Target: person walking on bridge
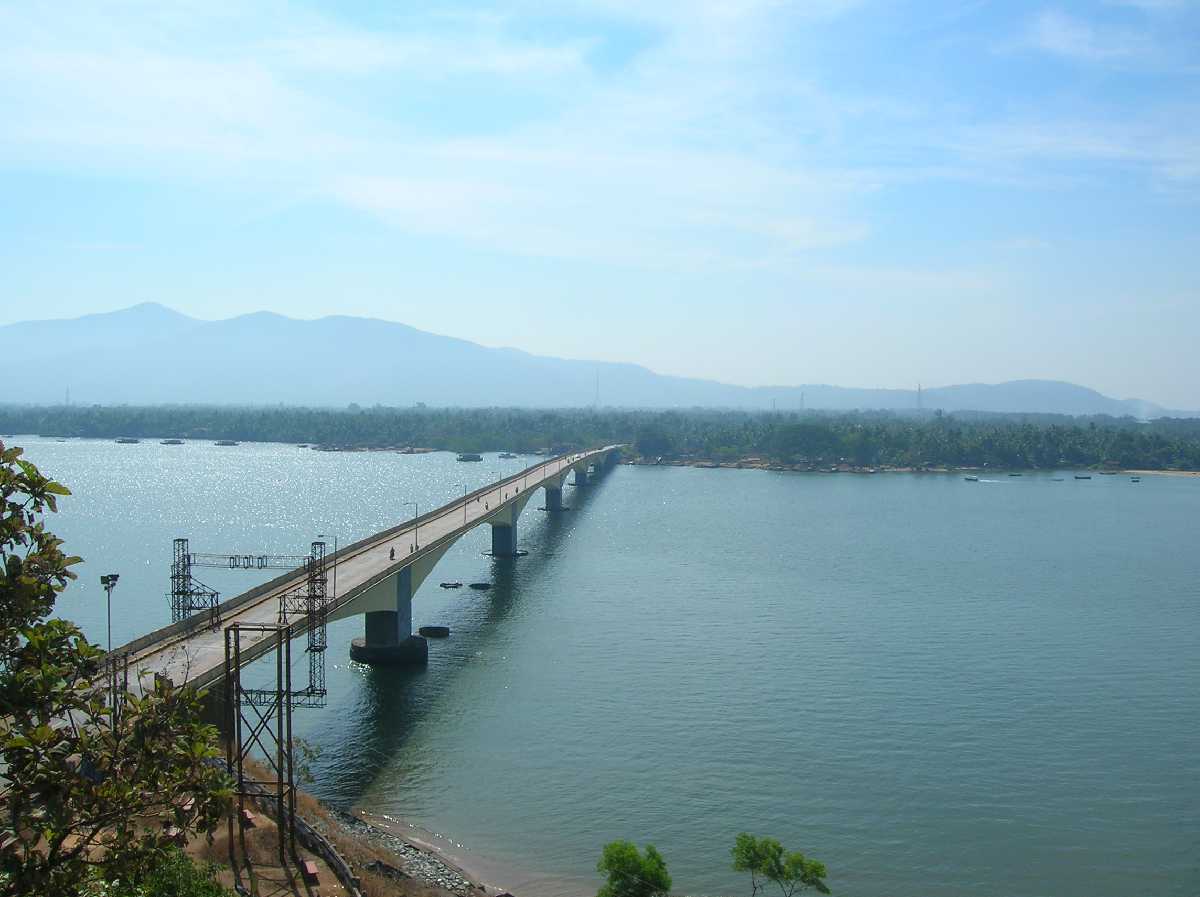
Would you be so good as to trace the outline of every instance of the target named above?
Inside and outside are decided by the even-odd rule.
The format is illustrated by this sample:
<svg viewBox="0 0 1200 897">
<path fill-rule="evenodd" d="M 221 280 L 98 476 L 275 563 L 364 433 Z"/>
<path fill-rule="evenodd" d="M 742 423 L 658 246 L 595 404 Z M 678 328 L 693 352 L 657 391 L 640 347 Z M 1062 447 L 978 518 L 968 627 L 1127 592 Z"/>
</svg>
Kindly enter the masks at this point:
<svg viewBox="0 0 1200 897">
<path fill-rule="evenodd" d="M 389 559 L 394 561 L 395 557 L 395 551 L 394 546 L 390 549 L 389 558 Z"/>
</svg>

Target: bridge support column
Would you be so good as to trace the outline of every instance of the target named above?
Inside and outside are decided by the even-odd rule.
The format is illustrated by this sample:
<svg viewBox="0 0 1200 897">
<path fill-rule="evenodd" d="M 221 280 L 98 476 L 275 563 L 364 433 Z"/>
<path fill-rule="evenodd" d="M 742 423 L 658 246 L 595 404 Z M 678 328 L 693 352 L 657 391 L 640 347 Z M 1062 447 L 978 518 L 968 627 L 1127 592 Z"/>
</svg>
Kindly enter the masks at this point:
<svg viewBox="0 0 1200 897">
<path fill-rule="evenodd" d="M 544 487 L 546 499 L 545 509 L 549 512 L 558 512 L 563 510 L 562 495 L 562 485 L 554 486 L 548 484 Z"/>
<path fill-rule="evenodd" d="M 491 523 L 492 545 L 492 557 L 512 557 L 516 555 L 517 549 L 517 535 L 516 520 L 509 524 Z"/>
<path fill-rule="evenodd" d="M 574 468 L 574 486 L 583 486 L 588 484 L 589 478 L 589 474 L 588 467 L 586 465 Z"/>
<path fill-rule="evenodd" d="M 365 637 L 351 641 L 350 655 L 353 660 L 373 665 L 421 665 L 427 662 L 428 646 L 424 637 L 412 635 L 412 567 L 405 567 L 395 575 L 395 610 L 372 611 L 365 613 Z"/>
</svg>

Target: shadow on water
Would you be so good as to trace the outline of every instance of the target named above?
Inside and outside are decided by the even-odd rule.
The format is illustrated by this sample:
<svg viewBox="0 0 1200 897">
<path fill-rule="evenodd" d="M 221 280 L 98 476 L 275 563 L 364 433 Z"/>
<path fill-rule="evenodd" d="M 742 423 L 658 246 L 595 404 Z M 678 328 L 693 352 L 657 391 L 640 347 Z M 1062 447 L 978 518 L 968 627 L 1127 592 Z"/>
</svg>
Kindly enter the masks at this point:
<svg viewBox="0 0 1200 897">
<path fill-rule="evenodd" d="M 354 805 L 389 764 L 429 710 L 437 705 L 467 661 L 467 655 L 486 649 L 499 637 L 495 627 L 505 621 L 520 601 L 523 584 L 537 580 L 592 499 L 604 476 L 583 487 L 573 488 L 568 511 L 546 515 L 545 525 L 540 527 L 526 557 L 491 559 L 491 588 L 487 594 L 486 612 L 466 646 L 444 662 L 419 669 L 364 667 L 357 702 L 343 719 L 337 752 L 314 764 L 321 797 L 333 804 L 347 809 Z"/>
</svg>

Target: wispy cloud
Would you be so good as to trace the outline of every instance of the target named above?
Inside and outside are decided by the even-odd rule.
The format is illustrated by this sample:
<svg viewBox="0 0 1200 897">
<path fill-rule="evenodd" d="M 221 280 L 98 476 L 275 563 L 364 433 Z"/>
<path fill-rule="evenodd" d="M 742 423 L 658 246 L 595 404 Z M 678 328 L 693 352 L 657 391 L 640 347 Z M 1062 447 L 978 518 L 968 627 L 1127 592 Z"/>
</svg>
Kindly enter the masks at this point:
<svg viewBox="0 0 1200 897">
<path fill-rule="evenodd" d="M 61 29 L 52 13 L 9 10 L 0 20 L 11 41 L 0 56 L 0 108 L 10 123 L 4 154 L 35 154 L 40 158 L 86 154 L 93 164 L 125 165 L 197 177 L 208 171 L 293 184 L 291 188 L 370 212 L 408 230 L 447 235 L 515 251 L 636 263 L 704 258 L 708 263 L 759 264 L 788 254 L 857 240 L 868 231 L 844 203 L 867 185 L 850 171 L 771 160 L 760 148 L 782 139 L 752 112 L 758 86 L 739 69 L 756 52 L 775 7 L 770 3 L 656 6 L 651 17 L 641 5 L 601 2 L 600 9 L 651 20 L 661 31 L 658 47 L 614 77 L 602 78 L 590 65 L 587 37 L 537 43 L 508 34 L 505 19 L 478 16 L 446 33 L 436 17 L 402 33 L 376 33 L 288 8 L 279 27 L 255 31 L 236 8 L 216 8 L 208 13 L 237 36 L 217 51 L 195 37 L 206 30 L 203 15 L 187 25 L 156 19 L 112 30 L 97 12 Z M 420 86 L 464 78 L 464 96 L 511 81 L 552 98 L 547 112 L 507 125 L 500 134 L 472 134 L 471 117 L 486 118 L 486 110 L 464 109 L 461 135 L 442 136 L 354 99 L 367 77 L 366 90 L 420 98 Z M 849 3 L 827 2 L 810 9 L 812 15 L 832 16 Z"/>
<path fill-rule="evenodd" d="M 1172 12 L 1184 9 L 1195 0 L 1105 0 L 1107 5 L 1135 8 L 1147 13 L 1153 13 Z"/>
<path fill-rule="evenodd" d="M 893 186 L 952 179 L 991 182 L 1010 177 L 1013 160 L 1080 160 L 1146 169 L 1168 183 L 1200 179 L 1196 107 L 1178 102 L 1165 114 L 1141 109 L 1119 119 L 1101 107 L 1094 115 L 978 114 L 958 103 L 935 107 L 887 89 L 834 89 L 799 58 L 784 36 L 815 33 L 858 9 L 858 0 L 822 0 L 797 7 L 766 0 L 643 3 L 632 0 L 573 0 L 561 8 L 582 18 L 647 29 L 650 36 L 611 71 L 595 63 L 607 35 L 589 25 L 534 35 L 519 22 L 544 16 L 542 5 L 518 0 L 503 11 L 398 14 L 370 27 L 277 0 L 266 8 L 214 2 L 179 8 L 132 2 L 115 12 L 84 7 L 65 14 L 56 7 L 0 7 L 0 116 L 6 122 L 0 160 L 117 169 L 144 177 L 215 178 L 358 209 L 407 231 L 449 237 L 505 251 L 649 266 L 792 267 L 799 256 L 866 242 L 877 232 L 869 210 L 871 198 Z M 1102 26 L 1049 10 L 1029 24 L 1028 45 L 1060 57 L 1102 64 L 1140 58 L 1151 52 L 1149 38 L 1131 26 Z"/>
<path fill-rule="evenodd" d="M 1047 10 L 1036 16 L 1030 27 L 1029 42 L 1034 48 L 1053 54 L 1069 58 L 1088 61 L 1112 61 L 1147 56 L 1153 51 L 1153 44 L 1147 35 L 1130 28 L 1111 26 L 1102 27 L 1056 10 Z"/>
</svg>

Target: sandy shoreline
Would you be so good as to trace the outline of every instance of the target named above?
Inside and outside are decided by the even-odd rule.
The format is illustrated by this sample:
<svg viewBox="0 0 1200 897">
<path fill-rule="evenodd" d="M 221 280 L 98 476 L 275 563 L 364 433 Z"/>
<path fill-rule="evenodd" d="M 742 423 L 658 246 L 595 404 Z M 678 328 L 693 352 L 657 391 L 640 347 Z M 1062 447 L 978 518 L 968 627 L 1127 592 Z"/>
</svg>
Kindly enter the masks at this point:
<svg viewBox="0 0 1200 897">
<path fill-rule="evenodd" d="M 776 472 L 817 473 L 826 474 L 845 473 L 862 475 L 896 473 L 948 474 L 971 473 L 993 473 L 1050 474 L 1076 471 L 1099 475 L 1151 475 L 1185 477 L 1200 477 L 1200 471 L 1131 469 L 1101 470 L 1086 467 L 1026 468 L 997 468 L 965 466 L 947 467 L 857 466 L 844 463 L 834 464 L 775 464 L 756 458 L 719 462 L 706 459 L 675 459 L 658 461 L 639 457 L 621 462 L 628 466 L 670 467 L 690 467 L 700 469 L 766 470 Z"/>
<path fill-rule="evenodd" d="M 1200 471 L 1168 470 L 1144 470 L 1133 469 L 1122 471 L 1122 473 L 1141 476 L 1143 475 L 1154 476 L 1191 477 L 1200 477 Z"/>
</svg>

